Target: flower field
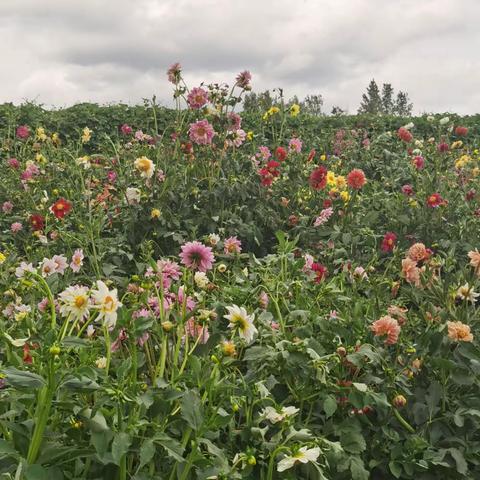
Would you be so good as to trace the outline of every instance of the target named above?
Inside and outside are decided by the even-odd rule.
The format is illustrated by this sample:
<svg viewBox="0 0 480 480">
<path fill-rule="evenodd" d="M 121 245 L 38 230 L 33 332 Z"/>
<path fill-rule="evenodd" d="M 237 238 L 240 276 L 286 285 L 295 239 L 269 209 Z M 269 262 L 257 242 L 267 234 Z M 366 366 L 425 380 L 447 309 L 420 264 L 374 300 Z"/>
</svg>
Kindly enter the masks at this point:
<svg viewBox="0 0 480 480">
<path fill-rule="evenodd" d="M 186 86 L 179 63 L 168 70 L 177 108 L 169 110 L 147 101 L 143 107 L 81 105 L 68 110 L 46 111 L 33 105 L 0 105 L 0 479 L 107 479 L 309 479 L 313 480 L 480 479 L 480 319 L 477 301 L 480 294 L 480 130 L 475 117 L 425 116 L 410 119 L 376 116 L 315 118 L 280 100 L 267 111 L 244 115 L 235 112 L 252 85 L 250 72 L 241 72 L 230 87 L 223 84 Z"/>
</svg>

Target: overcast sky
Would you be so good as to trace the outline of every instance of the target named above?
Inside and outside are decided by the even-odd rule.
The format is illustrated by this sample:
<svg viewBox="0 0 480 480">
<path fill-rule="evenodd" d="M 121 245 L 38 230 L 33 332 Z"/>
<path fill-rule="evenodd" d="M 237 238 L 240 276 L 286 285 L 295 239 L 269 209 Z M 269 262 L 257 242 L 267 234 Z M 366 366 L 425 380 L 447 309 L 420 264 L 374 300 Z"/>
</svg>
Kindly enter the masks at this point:
<svg viewBox="0 0 480 480">
<path fill-rule="evenodd" d="M 2 44 L 0 63 L 0 102 L 31 100 L 54 106 L 64 106 L 83 101 L 137 103 L 155 93 L 163 104 L 170 104 L 171 90 L 164 73 L 172 62 L 181 62 L 188 85 L 196 87 L 202 80 L 231 83 L 239 71 L 246 69 L 252 71 L 254 91 L 282 87 L 287 97 L 297 95 L 301 98 L 309 93 L 322 93 L 328 111 L 334 104 L 355 113 L 369 80 L 374 77 L 378 83 L 390 82 L 395 89 L 408 91 L 417 113 L 450 111 L 466 114 L 480 113 L 480 0 L 129 0 L 0 0 L 0 37 Z"/>
</svg>

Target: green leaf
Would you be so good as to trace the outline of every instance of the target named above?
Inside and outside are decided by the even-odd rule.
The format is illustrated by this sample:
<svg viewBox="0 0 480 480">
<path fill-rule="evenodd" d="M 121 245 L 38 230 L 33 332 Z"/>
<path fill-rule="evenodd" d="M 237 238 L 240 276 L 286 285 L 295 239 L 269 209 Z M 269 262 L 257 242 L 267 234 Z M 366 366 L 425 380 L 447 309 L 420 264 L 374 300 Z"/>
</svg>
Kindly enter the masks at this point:
<svg viewBox="0 0 480 480">
<path fill-rule="evenodd" d="M 166 449 L 168 455 L 178 462 L 183 462 L 184 460 L 183 455 L 184 449 L 178 441 L 165 434 L 161 434 L 155 436 L 153 440 L 160 445 Z"/>
<path fill-rule="evenodd" d="M 17 369 L 13 367 L 9 367 L 4 369 L 4 373 L 6 374 L 8 384 L 9 384 L 16 388 L 25 388 L 38 389 L 46 385 L 45 380 L 40 376 L 34 373 L 26 371 L 22 371 Z"/>
<path fill-rule="evenodd" d="M 369 472 L 364 468 L 364 464 L 361 458 L 357 457 L 351 457 L 350 462 L 350 471 L 352 476 L 352 480 L 369 480 L 370 476 Z"/>
<path fill-rule="evenodd" d="M 359 383 L 353 382 L 353 386 L 358 390 L 361 392 L 366 392 L 368 388 L 368 386 L 367 385 L 363 383 Z"/>
<path fill-rule="evenodd" d="M 153 458 L 156 451 L 155 445 L 153 440 L 151 439 L 147 439 L 142 445 L 140 451 L 140 463 L 138 468 L 140 469 L 145 465 L 150 462 L 152 458 Z"/>
<path fill-rule="evenodd" d="M 82 375 L 80 378 L 74 377 L 69 378 L 62 383 L 61 387 L 62 387 L 77 391 L 94 391 L 99 389 L 100 385 L 93 380 L 87 377 Z"/>
<path fill-rule="evenodd" d="M 447 450 L 456 462 L 456 466 L 458 473 L 464 475 L 468 473 L 468 465 L 464 457 L 463 453 L 459 450 L 455 448 L 451 448 Z"/>
<path fill-rule="evenodd" d="M 18 456 L 19 455 L 17 451 L 15 449 L 10 443 L 3 439 L 0 439 L 0 455 L 4 455 L 8 456 L 9 455 L 14 456 Z"/>
<path fill-rule="evenodd" d="M 181 407 L 181 413 L 182 417 L 189 425 L 192 429 L 196 431 L 202 425 L 203 421 L 202 405 L 198 394 L 191 390 L 185 393 L 180 403 Z"/>
<path fill-rule="evenodd" d="M 29 465 L 27 466 L 25 471 L 24 472 L 24 476 L 25 480 L 49 480 L 49 475 L 47 470 L 40 465 L 34 464 L 33 465 Z"/>
<path fill-rule="evenodd" d="M 121 458 L 127 453 L 132 441 L 130 435 L 124 432 L 120 432 L 115 434 L 112 444 L 112 456 L 114 461 L 116 465 L 120 465 Z"/>
<path fill-rule="evenodd" d="M 400 463 L 399 462 L 391 461 L 389 463 L 389 468 L 392 474 L 395 478 L 400 478 L 402 473 L 402 467 Z"/>
<path fill-rule="evenodd" d="M 341 433 L 340 439 L 342 446 L 344 450 L 350 453 L 360 453 L 366 449 L 366 443 L 364 437 L 360 433 L 355 431 L 350 430 Z"/>
<path fill-rule="evenodd" d="M 323 406 L 326 416 L 327 419 L 331 417 L 336 411 L 338 406 L 335 397 L 331 396 L 328 396 L 324 401 Z"/>
</svg>

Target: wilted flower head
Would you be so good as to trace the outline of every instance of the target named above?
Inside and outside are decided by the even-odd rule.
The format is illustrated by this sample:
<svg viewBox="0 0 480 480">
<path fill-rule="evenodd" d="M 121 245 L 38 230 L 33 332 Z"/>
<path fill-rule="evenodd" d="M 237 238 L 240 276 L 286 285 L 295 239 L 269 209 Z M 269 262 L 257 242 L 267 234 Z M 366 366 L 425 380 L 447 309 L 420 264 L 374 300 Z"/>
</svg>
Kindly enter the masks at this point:
<svg viewBox="0 0 480 480">
<path fill-rule="evenodd" d="M 167 72 L 168 79 L 171 83 L 175 84 L 179 83 L 179 82 L 181 78 L 181 66 L 179 62 L 172 64 L 169 68 Z"/>
<path fill-rule="evenodd" d="M 480 252 L 478 252 L 478 249 L 476 249 L 473 251 L 468 252 L 468 256 L 470 259 L 470 264 L 473 268 L 474 266 L 474 271 L 478 278 L 480 275 Z"/>
<path fill-rule="evenodd" d="M 245 71 L 239 73 L 236 78 L 236 84 L 240 87 L 246 90 L 248 90 L 251 88 L 250 83 L 252 76 L 250 72 L 245 70 Z"/>
</svg>

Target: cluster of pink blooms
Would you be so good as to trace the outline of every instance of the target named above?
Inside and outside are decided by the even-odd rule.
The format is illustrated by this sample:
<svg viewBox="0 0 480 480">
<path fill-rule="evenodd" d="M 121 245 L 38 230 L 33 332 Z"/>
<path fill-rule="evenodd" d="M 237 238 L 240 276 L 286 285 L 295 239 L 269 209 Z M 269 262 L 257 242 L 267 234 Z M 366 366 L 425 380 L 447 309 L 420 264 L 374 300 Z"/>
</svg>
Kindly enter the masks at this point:
<svg viewBox="0 0 480 480">
<path fill-rule="evenodd" d="M 332 207 L 329 207 L 322 210 L 317 218 L 315 219 L 314 226 L 315 227 L 321 226 L 327 222 L 334 212 Z"/>
</svg>

